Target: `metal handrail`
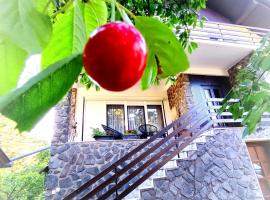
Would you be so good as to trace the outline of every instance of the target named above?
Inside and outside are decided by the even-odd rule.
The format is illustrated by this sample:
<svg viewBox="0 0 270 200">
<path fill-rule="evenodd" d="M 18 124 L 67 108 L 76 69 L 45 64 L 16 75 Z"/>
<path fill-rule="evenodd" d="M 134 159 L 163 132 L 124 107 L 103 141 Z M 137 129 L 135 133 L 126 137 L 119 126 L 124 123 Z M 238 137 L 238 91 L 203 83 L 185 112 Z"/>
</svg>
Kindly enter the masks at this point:
<svg viewBox="0 0 270 200">
<path fill-rule="evenodd" d="M 0 168 L 9 167 L 11 167 L 13 162 L 33 155 L 39 153 L 48 149 L 50 149 L 50 146 L 46 146 L 30 152 L 28 153 L 27 153 L 11 158 L 10 159 L 0 147 Z"/>
<path fill-rule="evenodd" d="M 105 188 L 115 181 L 115 187 L 112 188 L 100 197 L 97 199 L 105 199 L 114 193 L 118 194 L 118 190 L 124 185 L 129 182 L 131 176 L 137 173 L 137 175 L 152 163 L 164 155 L 163 150 L 155 157 L 152 157 L 142 165 L 143 168 L 140 167 L 132 173 L 123 179 L 119 182 L 117 181 L 123 174 L 143 160 L 147 158 L 151 154 L 158 150 L 162 149 L 159 147 L 166 145 L 169 150 L 173 147 L 179 148 L 179 140 L 177 139 L 183 131 L 188 131 L 193 134 L 192 138 L 194 139 L 195 134 L 198 129 L 200 130 L 204 127 L 204 123 L 209 124 L 210 118 L 208 110 L 207 114 L 202 116 L 200 111 L 198 114 L 198 110 L 204 110 L 208 107 L 202 104 L 195 107 L 186 114 L 166 127 L 158 133 L 140 145 L 110 166 L 76 190 L 74 191 L 64 198 L 64 200 L 72 199 L 88 188 L 91 185 L 98 181 L 105 176 L 114 171 L 114 174 L 83 197 L 82 199 L 92 199 L 95 195 L 99 193 Z M 136 157 L 131 160 L 131 158 L 147 146 L 156 141 L 158 142 L 156 143 L 147 150 Z M 194 120 L 191 124 L 189 119 L 187 123 L 185 120 L 194 115 L 197 110 L 197 115 L 194 116 L 199 118 L 198 120 Z M 129 189 L 127 189 L 119 195 L 121 199 L 124 194 L 126 195 L 133 190 L 130 186 Z M 174 131 L 163 138 L 161 138 L 164 134 L 168 132 L 173 127 Z M 123 165 L 127 161 L 131 162 L 123 167 Z M 179 153 L 182 149 L 178 150 L 178 154 Z"/>
</svg>

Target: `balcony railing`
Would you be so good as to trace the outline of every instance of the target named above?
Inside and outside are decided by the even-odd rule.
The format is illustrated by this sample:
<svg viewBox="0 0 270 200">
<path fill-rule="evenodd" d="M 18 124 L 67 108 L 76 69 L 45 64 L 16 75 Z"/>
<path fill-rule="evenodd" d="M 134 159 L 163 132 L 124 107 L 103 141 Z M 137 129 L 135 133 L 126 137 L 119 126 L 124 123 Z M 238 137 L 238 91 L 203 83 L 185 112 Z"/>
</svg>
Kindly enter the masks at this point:
<svg viewBox="0 0 270 200">
<path fill-rule="evenodd" d="M 270 32 L 270 29 L 267 29 L 252 27 L 238 25 L 221 23 L 209 22 L 205 22 L 203 28 L 199 26 L 192 30 L 190 38 L 193 40 L 207 40 L 228 43 L 239 44 L 244 45 L 259 46 L 261 40 L 266 34 Z"/>
<path fill-rule="evenodd" d="M 227 110 L 225 112 L 219 113 L 218 111 L 221 107 L 223 99 L 224 98 L 209 98 L 207 101 L 208 109 L 213 122 L 214 126 L 219 127 L 227 127 L 225 126 L 233 127 L 237 127 L 242 126 L 241 123 L 243 121 L 242 117 L 241 119 L 233 119 L 232 113 Z M 270 126 L 270 113 L 266 112 L 265 112 L 262 117 L 261 122 L 258 124 L 261 126 Z M 230 102 L 239 102 L 239 100 L 237 99 L 231 99 Z M 246 112 L 242 114 L 244 115 L 242 116 L 247 116 L 247 112 Z"/>
</svg>

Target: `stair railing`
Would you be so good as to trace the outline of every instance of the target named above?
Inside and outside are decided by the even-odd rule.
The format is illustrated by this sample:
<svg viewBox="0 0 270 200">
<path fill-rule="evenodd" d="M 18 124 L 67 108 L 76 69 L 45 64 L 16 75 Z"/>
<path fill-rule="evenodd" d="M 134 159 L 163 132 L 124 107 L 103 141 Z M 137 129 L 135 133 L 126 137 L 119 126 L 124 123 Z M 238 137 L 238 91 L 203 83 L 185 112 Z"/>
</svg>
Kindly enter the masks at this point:
<svg viewBox="0 0 270 200">
<path fill-rule="evenodd" d="M 138 146 L 101 172 L 64 198 L 64 200 L 69 200 L 75 197 L 83 200 L 94 199 L 104 200 L 109 198 L 118 199 L 122 199 L 126 196 L 147 179 L 151 176 L 187 146 L 202 133 L 213 125 L 209 111 L 205 104 L 201 104 L 196 106 L 184 115 L 173 122 L 153 136 Z M 88 192 L 89 188 L 98 183 L 98 185 Z M 104 181 L 105 177 L 109 177 Z"/>
</svg>

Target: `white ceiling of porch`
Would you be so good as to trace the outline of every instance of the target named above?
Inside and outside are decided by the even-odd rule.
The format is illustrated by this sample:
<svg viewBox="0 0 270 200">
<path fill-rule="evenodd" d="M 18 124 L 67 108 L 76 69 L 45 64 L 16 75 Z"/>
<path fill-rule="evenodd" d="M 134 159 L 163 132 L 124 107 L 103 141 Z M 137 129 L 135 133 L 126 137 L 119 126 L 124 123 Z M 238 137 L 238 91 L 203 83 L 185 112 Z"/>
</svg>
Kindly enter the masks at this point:
<svg viewBox="0 0 270 200">
<path fill-rule="evenodd" d="M 255 47 L 243 45 L 236 44 L 207 41 L 197 41 L 199 47 L 189 56 L 190 66 L 191 66 L 187 73 L 194 74 L 209 75 L 226 76 L 228 75 L 227 70 L 253 51 Z"/>
</svg>

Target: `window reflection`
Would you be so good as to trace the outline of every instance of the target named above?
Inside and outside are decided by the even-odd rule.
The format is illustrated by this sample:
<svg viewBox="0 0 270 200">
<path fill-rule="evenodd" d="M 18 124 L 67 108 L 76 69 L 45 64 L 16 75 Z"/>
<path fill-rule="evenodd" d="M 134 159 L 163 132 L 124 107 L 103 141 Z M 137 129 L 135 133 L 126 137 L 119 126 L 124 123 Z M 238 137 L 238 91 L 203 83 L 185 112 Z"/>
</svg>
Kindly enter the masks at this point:
<svg viewBox="0 0 270 200">
<path fill-rule="evenodd" d="M 148 123 L 153 125 L 157 127 L 159 131 L 160 130 L 164 127 L 163 119 L 162 110 L 160 105 L 148 105 L 147 107 L 148 119 Z"/>
<path fill-rule="evenodd" d="M 140 125 L 145 124 L 145 116 L 144 107 L 142 106 L 129 106 L 127 107 L 128 121 L 128 129 L 131 130 L 137 130 Z"/>
<path fill-rule="evenodd" d="M 112 128 L 120 132 L 124 132 L 125 128 L 124 121 L 124 105 L 107 105 L 107 125 Z"/>
</svg>

